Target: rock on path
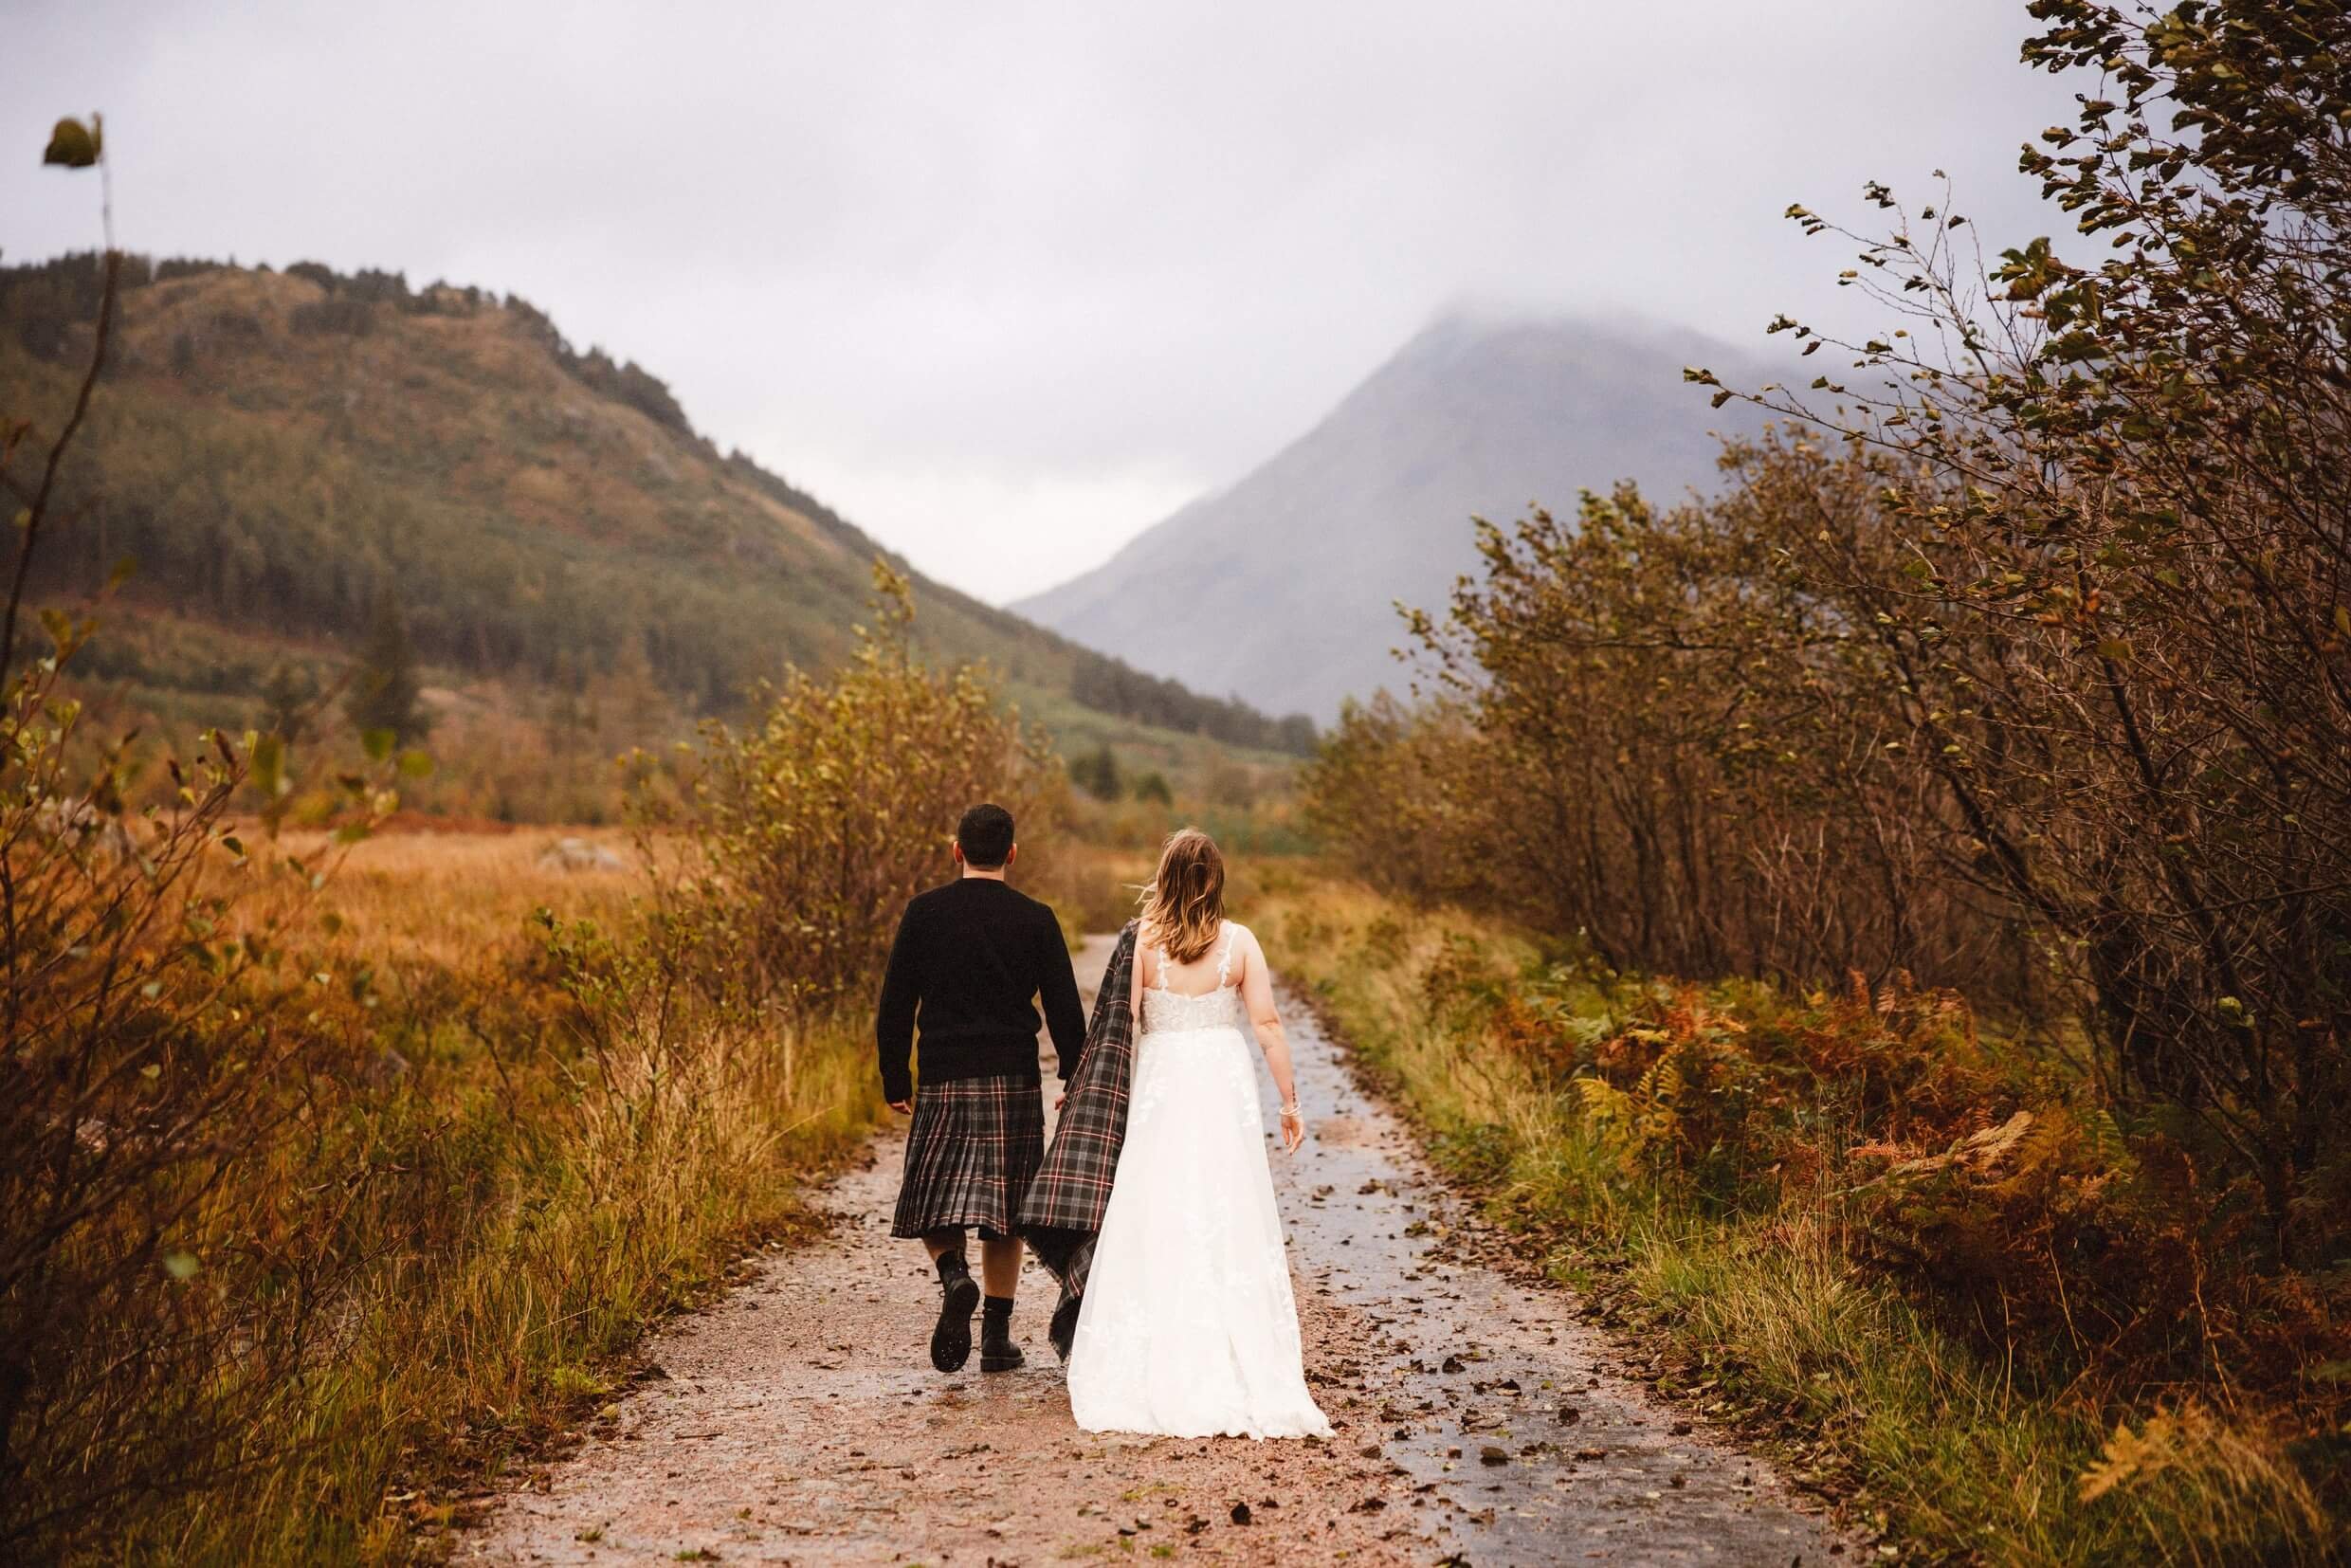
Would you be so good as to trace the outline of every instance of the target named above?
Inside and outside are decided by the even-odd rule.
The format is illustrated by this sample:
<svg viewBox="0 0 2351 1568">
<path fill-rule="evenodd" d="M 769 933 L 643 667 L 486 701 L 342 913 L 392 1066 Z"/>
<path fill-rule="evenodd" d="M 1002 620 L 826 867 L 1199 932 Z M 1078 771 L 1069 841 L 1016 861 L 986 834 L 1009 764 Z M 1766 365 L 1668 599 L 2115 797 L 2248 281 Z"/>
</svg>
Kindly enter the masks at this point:
<svg viewBox="0 0 2351 1568">
<path fill-rule="evenodd" d="M 1034 1563 L 1098 1557 L 1296 1563 L 1817 1563 L 1857 1555 L 1764 1467 L 1602 1369 L 1611 1347 L 1570 1315 L 1562 1296 L 1432 1256 L 1431 1235 L 1472 1221 L 1449 1203 L 1396 1119 L 1359 1094 L 1313 1018 L 1293 1004 L 1285 1016 L 1312 1137 L 1295 1159 L 1272 1148 L 1271 1084 L 1261 1084 L 1277 1189 L 1290 1239 L 1310 1381 L 1339 1431 L 1332 1443 L 1160 1439 L 1084 1433 L 1070 1422 L 1059 1364 L 1043 1334 L 1052 1282 L 1031 1264 L 1014 1323 L 1030 1361 L 1011 1374 L 939 1376 L 926 1362 L 936 1294 L 918 1247 L 886 1236 L 904 1134 L 895 1129 L 817 1197 L 837 1225 L 809 1249 L 763 1255 L 740 1288 L 664 1331 L 648 1350 L 658 1368 L 577 1450 L 500 1503 L 457 1556 L 493 1562 Z M 1081 958 L 1081 979 L 1098 978 L 1109 941 L 1095 939 Z"/>
</svg>

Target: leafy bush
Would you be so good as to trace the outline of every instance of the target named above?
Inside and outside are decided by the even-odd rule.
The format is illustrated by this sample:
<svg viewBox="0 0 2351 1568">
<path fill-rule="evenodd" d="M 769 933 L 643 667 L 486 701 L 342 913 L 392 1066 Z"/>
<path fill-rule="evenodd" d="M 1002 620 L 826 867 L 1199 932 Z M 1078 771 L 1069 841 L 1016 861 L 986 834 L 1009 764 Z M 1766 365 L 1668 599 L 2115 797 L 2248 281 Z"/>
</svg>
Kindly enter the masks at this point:
<svg viewBox="0 0 2351 1568">
<path fill-rule="evenodd" d="M 0 1116 L 0 1540 L 19 1546 L 69 1535 L 122 1507 L 125 1495 L 160 1496 L 227 1482 L 260 1461 L 246 1435 L 332 1341 L 332 1303 L 358 1263 L 322 1229 L 264 1201 L 232 1238 L 213 1229 L 213 1205 L 299 1134 L 319 1079 L 349 1066 L 350 1039 L 317 1012 L 336 976 L 290 957 L 282 921 L 240 919 L 237 886 L 262 875 L 225 818 L 252 754 L 214 735 L 195 758 L 172 764 L 177 796 L 125 817 L 118 753 L 84 782 L 66 771 L 80 711 L 53 694 L 59 671 L 86 630 L 58 621 L 58 648 L 15 683 L 0 720 L 0 1002 L 8 1042 Z"/>
<path fill-rule="evenodd" d="M 987 684 L 970 667 L 933 670 L 917 660 L 908 638 L 915 610 L 906 581 L 876 562 L 877 621 L 846 668 L 828 680 L 795 668 L 770 691 L 758 727 L 738 731 L 715 721 L 704 728 L 703 769 L 690 793 L 695 865 L 677 895 L 677 915 L 700 934 L 699 950 L 722 989 L 802 1017 L 822 1016 L 878 982 L 898 916 L 912 894 L 947 878 L 953 828 L 965 807 L 991 798 L 1012 811 L 1025 835 L 1039 840 L 1058 793 L 1059 773 L 1044 737 L 999 709 Z"/>
</svg>

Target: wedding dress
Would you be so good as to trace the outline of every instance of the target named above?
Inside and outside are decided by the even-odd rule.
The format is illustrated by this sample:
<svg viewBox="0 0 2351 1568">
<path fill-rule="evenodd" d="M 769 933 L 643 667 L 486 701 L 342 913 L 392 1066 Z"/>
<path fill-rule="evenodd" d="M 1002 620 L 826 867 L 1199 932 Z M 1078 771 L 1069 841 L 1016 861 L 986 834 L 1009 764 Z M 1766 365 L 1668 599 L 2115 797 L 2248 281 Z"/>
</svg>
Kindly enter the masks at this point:
<svg viewBox="0 0 2351 1568">
<path fill-rule="evenodd" d="M 1254 1063 L 1238 986 L 1230 980 L 1233 929 L 1228 921 L 1213 989 L 1196 995 L 1168 990 L 1165 955 L 1155 951 L 1158 978 L 1140 992 L 1140 1022 L 1126 1127 L 1066 1372 L 1073 1415 L 1081 1429 L 1176 1435 L 1328 1436 L 1332 1429 L 1306 1388 L 1284 1237 L 1269 1172 Z"/>
</svg>

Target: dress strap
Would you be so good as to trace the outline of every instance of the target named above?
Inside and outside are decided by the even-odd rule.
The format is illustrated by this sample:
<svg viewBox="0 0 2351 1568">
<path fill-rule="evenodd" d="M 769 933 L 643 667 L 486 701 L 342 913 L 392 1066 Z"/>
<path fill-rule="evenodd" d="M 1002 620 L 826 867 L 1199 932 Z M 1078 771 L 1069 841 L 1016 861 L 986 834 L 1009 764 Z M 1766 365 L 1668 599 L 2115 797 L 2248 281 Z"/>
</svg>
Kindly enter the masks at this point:
<svg viewBox="0 0 2351 1568">
<path fill-rule="evenodd" d="M 1227 933 L 1220 958 L 1217 975 L 1217 984 L 1219 990 L 1229 985 L 1229 971 L 1234 937 L 1230 923 L 1227 921 Z"/>
</svg>

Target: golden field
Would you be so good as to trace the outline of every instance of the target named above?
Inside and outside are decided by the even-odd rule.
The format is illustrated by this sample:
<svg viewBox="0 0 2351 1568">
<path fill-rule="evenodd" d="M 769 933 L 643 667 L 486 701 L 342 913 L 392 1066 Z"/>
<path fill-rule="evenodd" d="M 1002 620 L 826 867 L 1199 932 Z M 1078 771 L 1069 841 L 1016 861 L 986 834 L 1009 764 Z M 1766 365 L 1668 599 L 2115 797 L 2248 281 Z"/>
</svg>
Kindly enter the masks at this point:
<svg viewBox="0 0 2351 1568">
<path fill-rule="evenodd" d="M 152 1495 L 137 1507 L 98 1506 L 60 1541 L 65 1555 L 116 1560 L 393 1561 L 436 1558 L 447 1528 L 502 1469 L 590 1420 L 647 1326 L 705 1292 L 744 1248 L 795 1233 L 800 1182 L 855 1144 L 880 1109 L 863 1030 L 730 1013 L 688 997 L 647 955 L 640 850 L 617 831 L 386 832 L 344 848 L 314 833 L 251 844 L 247 866 L 207 873 L 216 885 L 248 880 L 232 911 L 245 927 L 301 933 L 282 966 L 315 971 L 263 1107 L 243 1115 L 251 1135 L 205 1167 L 205 1188 L 173 1220 L 164 1243 L 186 1272 L 173 1311 L 236 1338 L 290 1346 L 266 1383 L 247 1382 L 237 1353 L 204 1359 L 190 1338 L 179 1364 L 91 1366 L 62 1404 L 137 1423 L 139 1452 L 110 1447 Z M 194 1377 L 234 1436 L 224 1463 L 219 1423 L 193 1421 L 179 1450 L 155 1414 L 173 1405 L 164 1382 Z M 560 868 L 548 853 L 560 838 L 620 857 L 620 867 Z M 299 856 L 322 884 L 271 866 Z M 65 1471 L 32 1483 L 69 1496 Z"/>
</svg>

